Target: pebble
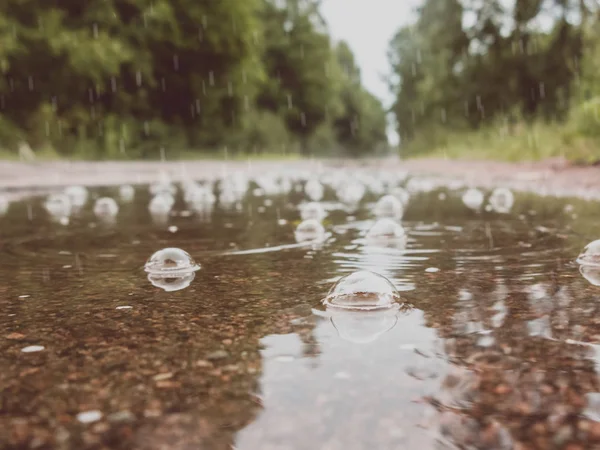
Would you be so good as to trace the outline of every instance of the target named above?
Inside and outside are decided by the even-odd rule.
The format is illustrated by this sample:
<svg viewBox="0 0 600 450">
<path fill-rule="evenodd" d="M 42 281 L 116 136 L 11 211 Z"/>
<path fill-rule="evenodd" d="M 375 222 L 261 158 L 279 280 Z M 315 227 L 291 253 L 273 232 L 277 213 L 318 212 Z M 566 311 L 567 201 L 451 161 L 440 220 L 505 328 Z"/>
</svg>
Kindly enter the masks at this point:
<svg viewBox="0 0 600 450">
<path fill-rule="evenodd" d="M 25 336 L 26 335 L 17 332 L 13 332 L 6 336 L 7 339 L 12 340 L 19 340 L 24 338 Z"/>
<path fill-rule="evenodd" d="M 28 346 L 21 349 L 21 352 L 25 353 L 29 353 L 38 352 L 44 350 L 45 348 L 44 346 L 36 345 L 31 345 L 33 346 Z"/>
<path fill-rule="evenodd" d="M 135 421 L 136 418 L 134 414 L 127 410 L 123 410 L 125 411 L 121 411 L 114 413 L 110 414 L 107 418 L 110 422 L 122 423 Z"/>
<path fill-rule="evenodd" d="M 153 379 L 156 381 L 161 381 L 169 379 L 173 377 L 173 373 L 169 372 L 170 373 L 160 373 L 154 376 Z"/>
<path fill-rule="evenodd" d="M 439 272 L 440 269 L 435 267 L 430 267 L 425 270 L 425 272 L 430 273 L 435 273 Z"/>
<path fill-rule="evenodd" d="M 88 423 L 92 423 L 97 421 L 101 419 L 103 415 L 101 414 L 103 413 L 98 410 L 89 410 L 91 411 L 82 412 L 78 414 L 77 415 L 77 419 L 79 422 L 87 424 Z"/>
<path fill-rule="evenodd" d="M 132 309 L 132 306 L 125 305 L 123 306 L 117 306 L 116 309 L 119 310 Z"/>
<path fill-rule="evenodd" d="M 206 355 L 206 359 L 210 361 L 211 360 L 217 360 L 227 358 L 230 354 L 224 350 L 217 350 Z"/>
</svg>

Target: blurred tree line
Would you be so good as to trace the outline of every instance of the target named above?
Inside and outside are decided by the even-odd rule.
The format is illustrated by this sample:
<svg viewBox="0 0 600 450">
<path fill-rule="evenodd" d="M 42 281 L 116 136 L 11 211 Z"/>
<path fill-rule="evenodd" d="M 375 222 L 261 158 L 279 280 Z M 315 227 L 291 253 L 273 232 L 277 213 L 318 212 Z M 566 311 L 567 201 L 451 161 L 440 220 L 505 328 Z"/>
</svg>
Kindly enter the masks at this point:
<svg viewBox="0 0 600 450">
<path fill-rule="evenodd" d="M 393 107 L 403 146 L 408 154 L 418 154 L 454 145 L 464 147 L 466 136 L 481 136 L 474 142 L 481 147 L 501 142 L 494 151 L 500 153 L 513 144 L 516 159 L 535 148 L 538 156 L 553 156 L 561 152 L 567 156 L 570 151 L 600 160 L 600 125 L 598 107 L 600 103 L 600 14 L 597 0 L 425 0 L 416 12 L 416 21 L 398 31 L 390 45 L 389 56 L 394 73 L 390 83 L 397 99 Z"/>
<path fill-rule="evenodd" d="M 194 152 L 265 152 L 313 154 L 371 154 L 387 146 L 385 111 L 379 101 L 362 87 L 360 73 L 349 47 L 343 42 L 333 46 L 316 0 L 3 0 L 0 9 L 0 148 L 15 150 L 23 140 L 36 149 L 50 148 L 63 155 L 96 158 L 157 157 L 163 148 L 169 155 L 192 148 Z"/>
</svg>

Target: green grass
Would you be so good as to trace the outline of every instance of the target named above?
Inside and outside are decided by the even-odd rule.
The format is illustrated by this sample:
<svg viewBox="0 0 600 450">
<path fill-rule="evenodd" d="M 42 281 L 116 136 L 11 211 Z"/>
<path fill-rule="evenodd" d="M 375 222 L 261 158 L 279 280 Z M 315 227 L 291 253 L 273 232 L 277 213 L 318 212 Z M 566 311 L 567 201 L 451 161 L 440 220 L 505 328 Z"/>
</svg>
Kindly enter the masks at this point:
<svg viewBox="0 0 600 450">
<path fill-rule="evenodd" d="M 442 157 L 452 159 L 518 161 L 534 161 L 560 157 L 575 162 L 587 164 L 600 161 L 600 101 L 592 101 L 573 109 L 568 120 L 564 122 L 550 122 L 539 121 L 531 123 L 519 123 L 510 127 L 506 124 L 502 123 L 477 130 L 452 130 L 432 126 L 420 131 L 414 140 L 402 150 L 402 155 L 408 157 Z"/>
<path fill-rule="evenodd" d="M 166 161 L 197 160 L 223 160 L 240 161 L 253 160 L 257 161 L 264 160 L 287 161 L 299 160 L 304 157 L 297 153 L 277 153 L 273 152 L 251 153 L 228 153 L 221 151 L 195 151 L 190 149 L 182 151 L 170 153 L 166 152 Z M 69 155 L 62 155 L 51 148 L 44 149 L 35 151 L 36 161 L 42 162 L 53 161 L 92 161 L 97 159 L 87 157 L 81 154 Z M 20 161 L 18 153 L 9 151 L 0 148 L 0 161 Z M 139 158 L 118 158 L 124 161 L 141 159 Z M 160 158 L 151 158 L 151 160 L 160 160 Z"/>
</svg>

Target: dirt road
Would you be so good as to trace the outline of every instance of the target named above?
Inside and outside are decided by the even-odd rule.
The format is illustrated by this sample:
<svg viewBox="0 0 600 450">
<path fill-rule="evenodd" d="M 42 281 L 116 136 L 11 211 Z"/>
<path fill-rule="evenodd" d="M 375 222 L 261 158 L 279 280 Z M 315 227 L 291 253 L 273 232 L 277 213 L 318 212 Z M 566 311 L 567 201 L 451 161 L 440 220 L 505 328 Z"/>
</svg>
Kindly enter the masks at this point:
<svg viewBox="0 0 600 450">
<path fill-rule="evenodd" d="M 96 185 L 114 185 L 126 183 L 147 183 L 155 181 L 160 170 L 166 171 L 176 180 L 186 173 L 196 178 L 205 178 L 236 170 L 246 170 L 253 174 L 275 171 L 291 166 L 311 170 L 345 167 L 357 170 L 362 167 L 370 167 L 388 171 L 407 171 L 412 174 L 440 176 L 463 179 L 473 186 L 486 187 L 509 185 L 516 189 L 544 191 L 549 193 L 600 198 L 600 167 L 576 167 L 559 160 L 530 163 L 513 163 L 462 161 L 452 161 L 437 159 L 402 160 L 386 159 L 360 161 L 336 160 L 318 161 L 306 160 L 289 162 L 275 161 L 216 161 L 138 162 L 42 162 L 38 163 L 0 162 L 0 190 L 19 191 L 45 190 L 73 184 Z"/>
</svg>

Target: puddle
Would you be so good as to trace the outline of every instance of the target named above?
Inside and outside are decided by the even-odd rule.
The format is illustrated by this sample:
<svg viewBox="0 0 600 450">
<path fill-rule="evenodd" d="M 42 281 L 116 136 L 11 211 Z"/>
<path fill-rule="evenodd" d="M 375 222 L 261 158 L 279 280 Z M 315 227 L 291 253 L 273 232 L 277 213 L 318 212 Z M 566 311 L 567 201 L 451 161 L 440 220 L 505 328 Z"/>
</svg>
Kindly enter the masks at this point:
<svg viewBox="0 0 600 450">
<path fill-rule="evenodd" d="M 152 199 L 147 186 L 71 189 L 81 205 L 70 204 L 64 195 L 13 200 L 0 217 L 1 385 L 0 444 L 5 448 L 129 448 L 294 449 L 499 448 L 586 445 L 600 441 L 600 424 L 597 420 L 600 360 L 600 292 L 594 270 L 574 263 L 584 247 L 599 237 L 600 203 L 504 191 L 470 191 L 463 184 L 413 178 L 384 186 L 374 177 L 352 177 L 290 173 L 278 178 L 265 175 L 258 184 L 241 176 L 225 180 L 221 199 L 218 184 L 198 180 L 185 191 L 164 181 L 152 186 L 160 201 Z M 352 272 L 373 271 L 392 281 L 406 310 L 328 311 L 322 302 L 335 282 Z M 192 271 L 145 273 L 144 264 L 157 250 L 181 248 Z M 297 238 L 302 219 L 323 223 L 305 229 L 307 239 Z M 382 215 L 391 224 L 374 238 L 373 227 Z M 386 194 L 396 192 L 401 201 L 376 202 Z M 167 263 L 186 268 L 188 263 L 172 257 Z"/>
</svg>

